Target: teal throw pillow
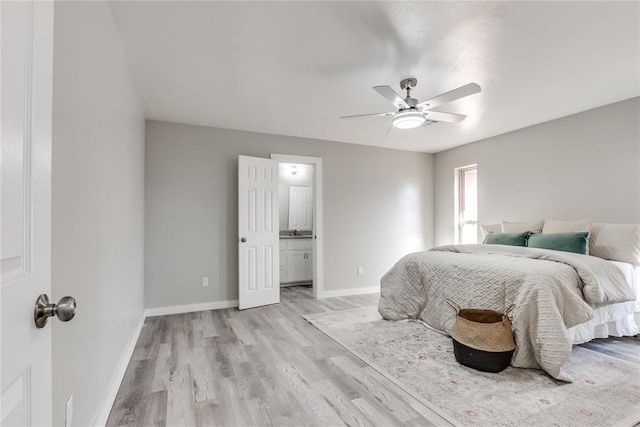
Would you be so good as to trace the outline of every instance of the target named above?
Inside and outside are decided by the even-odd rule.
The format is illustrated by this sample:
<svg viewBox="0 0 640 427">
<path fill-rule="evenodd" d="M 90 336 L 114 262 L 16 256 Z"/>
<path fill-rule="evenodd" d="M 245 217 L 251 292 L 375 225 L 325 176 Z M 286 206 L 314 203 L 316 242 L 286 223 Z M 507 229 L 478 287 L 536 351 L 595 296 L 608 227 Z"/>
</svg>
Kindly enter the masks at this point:
<svg viewBox="0 0 640 427">
<path fill-rule="evenodd" d="M 491 233 L 487 234 L 483 243 L 488 244 L 496 244 L 516 246 L 527 246 L 527 241 L 531 233 L 529 232 L 523 232 L 521 233 Z"/>
<path fill-rule="evenodd" d="M 536 248 L 549 249 L 583 254 L 587 254 L 588 250 L 588 232 L 564 232 L 566 233 L 536 234 L 530 236 L 528 242 L 528 247 Z"/>
</svg>

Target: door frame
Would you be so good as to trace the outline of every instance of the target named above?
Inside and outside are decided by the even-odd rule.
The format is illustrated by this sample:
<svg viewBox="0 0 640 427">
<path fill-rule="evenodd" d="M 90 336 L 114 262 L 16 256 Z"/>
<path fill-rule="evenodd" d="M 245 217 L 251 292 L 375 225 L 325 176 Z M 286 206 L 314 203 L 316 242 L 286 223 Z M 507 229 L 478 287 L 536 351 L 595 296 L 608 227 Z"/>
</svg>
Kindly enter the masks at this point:
<svg viewBox="0 0 640 427">
<path fill-rule="evenodd" d="M 312 285 L 313 297 L 317 299 L 323 298 L 324 293 L 323 286 L 323 232 L 322 201 L 323 197 L 322 178 L 322 158 L 316 157 L 293 155 L 271 153 L 271 159 L 277 160 L 280 163 L 291 163 L 306 164 L 314 166 L 313 183 L 313 231 L 314 235 L 313 242 L 313 283 Z"/>
</svg>

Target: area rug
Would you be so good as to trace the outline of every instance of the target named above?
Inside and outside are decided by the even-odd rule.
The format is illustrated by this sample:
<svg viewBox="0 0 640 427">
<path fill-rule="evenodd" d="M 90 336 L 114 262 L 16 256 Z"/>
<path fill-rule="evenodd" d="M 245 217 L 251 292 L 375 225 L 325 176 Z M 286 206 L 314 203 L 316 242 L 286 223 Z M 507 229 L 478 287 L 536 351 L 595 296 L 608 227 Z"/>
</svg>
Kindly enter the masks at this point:
<svg viewBox="0 0 640 427">
<path fill-rule="evenodd" d="M 389 321 L 381 319 L 376 307 L 370 307 L 304 316 L 306 320 L 449 422 L 455 425 L 506 426 L 603 426 L 608 425 L 633 426 L 640 421 L 640 366 L 575 346 L 566 365 L 566 370 L 574 380 L 573 384 L 555 380 L 542 371 L 509 367 L 500 373 L 485 373 L 462 366 L 456 362 L 450 338 L 435 331 L 418 321 Z"/>
</svg>

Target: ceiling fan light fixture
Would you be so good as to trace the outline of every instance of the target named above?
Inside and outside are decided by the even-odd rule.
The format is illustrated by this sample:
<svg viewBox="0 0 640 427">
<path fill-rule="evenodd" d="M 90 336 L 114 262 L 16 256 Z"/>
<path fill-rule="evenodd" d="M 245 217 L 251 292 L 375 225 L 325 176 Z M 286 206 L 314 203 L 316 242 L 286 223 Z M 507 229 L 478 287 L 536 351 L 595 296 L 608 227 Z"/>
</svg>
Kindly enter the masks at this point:
<svg viewBox="0 0 640 427">
<path fill-rule="evenodd" d="M 421 113 L 414 110 L 412 111 L 403 111 L 395 115 L 393 119 L 392 124 L 395 128 L 402 129 L 412 129 L 421 126 L 426 120 L 425 116 Z"/>
</svg>

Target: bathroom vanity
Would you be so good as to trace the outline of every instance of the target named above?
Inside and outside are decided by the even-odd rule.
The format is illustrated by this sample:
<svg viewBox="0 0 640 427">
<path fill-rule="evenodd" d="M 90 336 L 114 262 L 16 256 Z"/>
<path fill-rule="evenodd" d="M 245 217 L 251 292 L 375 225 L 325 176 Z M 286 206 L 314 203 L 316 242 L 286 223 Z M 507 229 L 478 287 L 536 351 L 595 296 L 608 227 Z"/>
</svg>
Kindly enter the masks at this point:
<svg viewBox="0 0 640 427">
<path fill-rule="evenodd" d="M 313 277 L 312 248 L 312 235 L 303 235 L 301 236 L 280 236 L 280 280 L 281 284 L 298 284 L 306 282 L 311 282 Z"/>
</svg>

